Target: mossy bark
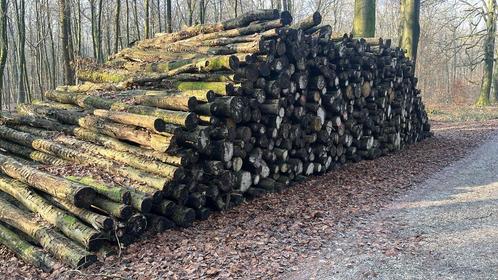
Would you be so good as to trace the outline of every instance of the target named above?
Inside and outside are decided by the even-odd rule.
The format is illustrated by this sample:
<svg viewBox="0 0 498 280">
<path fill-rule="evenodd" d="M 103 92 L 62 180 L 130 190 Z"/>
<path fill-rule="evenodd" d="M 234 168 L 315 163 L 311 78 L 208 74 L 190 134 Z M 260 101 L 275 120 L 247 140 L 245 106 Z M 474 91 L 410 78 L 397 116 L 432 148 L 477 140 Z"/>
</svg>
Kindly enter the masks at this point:
<svg viewBox="0 0 498 280">
<path fill-rule="evenodd" d="M 152 150 L 145 149 L 128 144 L 117 139 L 82 128 L 76 128 L 74 131 L 74 135 L 79 139 L 92 142 L 114 150 L 132 153 L 136 156 L 143 157 L 147 157 L 158 160 L 165 163 L 177 166 L 183 166 L 194 162 L 187 157 L 177 156 Z"/>
<path fill-rule="evenodd" d="M 55 155 L 66 160 L 76 162 L 87 165 L 94 165 L 99 167 L 112 174 L 116 174 L 157 189 L 162 190 L 166 184 L 172 181 L 172 179 L 158 176 L 138 170 L 134 168 L 127 166 L 118 165 L 114 162 L 95 157 L 95 155 L 84 151 L 85 150 L 75 150 L 56 143 L 52 141 L 36 137 L 30 134 L 18 131 L 5 127 L 0 127 L 0 137 L 11 141 L 15 141 L 25 146 L 33 148 L 37 150 Z M 66 182 L 71 182 L 61 178 L 53 177 Z M 140 184 L 135 187 L 141 188 Z M 94 191 L 90 188 L 93 195 Z M 76 185 L 80 184 L 74 183 Z"/>
<path fill-rule="evenodd" d="M 110 186 L 94 179 L 88 176 L 82 177 L 70 176 L 66 176 L 65 178 L 74 182 L 80 183 L 80 184 L 89 186 L 95 190 L 99 194 L 113 201 L 125 204 L 131 204 L 131 195 L 129 191 L 121 187 L 114 186 Z"/>
<path fill-rule="evenodd" d="M 55 197 L 69 201 L 75 205 L 81 207 L 88 206 L 90 202 L 95 196 L 94 190 L 86 186 L 72 182 L 68 180 L 45 173 L 41 171 L 37 170 L 32 167 L 24 165 L 4 155 L 0 155 L 0 169 L 9 176 L 25 183 L 35 188 L 50 194 Z"/>
<path fill-rule="evenodd" d="M 59 92 L 55 91 L 46 92 L 46 97 L 51 100 L 63 103 L 74 104 L 86 109 L 102 109 L 114 111 L 122 111 L 137 114 L 155 116 L 160 118 L 167 123 L 183 126 L 188 129 L 196 128 L 197 123 L 195 114 L 186 112 L 173 111 L 138 105 L 131 105 L 123 102 L 111 100 L 89 95 Z"/>
<path fill-rule="evenodd" d="M 92 112 L 96 116 L 108 119 L 118 123 L 140 127 L 148 129 L 155 132 L 160 132 L 164 131 L 165 124 L 163 120 L 157 117 L 152 116 L 135 114 L 123 112 L 119 112 L 97 109 Z"/>
<path fill-rule="evenodd" d="M 375 37 L 375 28 L 376 18 L 375 20 L 376 12 L 376 0 L 355 0 L 354 10 L 353 27 L 353 35 L 357 37 Z"/>
<path fill-rule="evenodd" d="M 139 130 L 132 126 L 120 124 L 108 121 L 104 119 L 92 116 L 87 116 L 78 120 L 78 122 L 81 127 L 116 138 L 129 141 L 148 147 L 150 147 L 157 151 L 164 152 L 173 146 L 175 142 L 175 135 L 163 133 L 161 135 L 145 130 Z"/>
<path fill-rule="evenodd" d="M 52 272 L 55 262 L 49 255 L 44 252 L 38 247 L 34 246 L 24 239 L 18 234 L 0 223 L 0 243 L 7 247 L 12 251 L 19 257 L 27 263 L 39 268 L 46 272 Z"/>
<path fill-rule="evenodd" d="M 32 212 L 39 214 L 43 219 L 61 231 L 65 235 L 74 241 L 85 247 L 87 249 L 93 251 L 97 250 L 100 244 L 99 239 L 100 233 L 82 223 L 72 215 L 56 207 L 36 193 L 25 184 L 11 179 L 4 176 L 0 176 L 0 189 L 14 197 Z"/>
<path fill-rule="evenodd" d="M 96 197 L 92 202 L 92 206 L 93 206 L 101 210 L 102 210 L 110 215 L 119 219 L 125 220 L 129 218 L 130 218 L 133 213 L 132 207 L 121 203 L 117 203 L 100 196 L 96 196 Z"/>
<path fill-rule="evenodd" d="M 420 34 L 420 24 L 419 20 L 420 14 L 420 0 L 402 0 L 401 17 L 402 22 L 401 27 L 402 28 L 400 36 L 400 47 L 406 51 L 406 56 L 416 62 L 417 53 Z"/>
<path fill-rule="evenodd" d="M 130 153 L 112 150 L 86 142 L 78 140 L 65 136 L 60 136 L 56 139 L 65 144 L 76 146 L 90 153 L 94 153 L 127 165 L 168 178 L 177 180 L 178 179 L 182 179 L 184 176 L 183 168 L 162 163 L 157 161 L 149 160 Z"/>
<path fill-rule="evenodd" d="M 94 228 L 98 230 L 105 231 L 111 231 L 114 227 L 114 220 L 107 216 L 96 213 L 84 208 L 79 208 L 68 202 L 63 200 L 57 199 L 47 195 L 43 195 L 43 197 L 58 207 L 65 210 L 73 215 L 77 217 L 82 221 L 90 225 Z"/>
<path fill-rule="evenodd" d="M 486 106 L 490 105 L 490 99 L 492 80 L 493 72 L 495 40 L 496 32 L 496 21 L 495 17 L 496 5 L 496 0 L 486 0 L 487 5 L 486 9 L 487 13 L 486 20 L 486 34 L 484 40 L 484 62 L 483 69 L 484 73 L 482 77 L 479 99 L 476 102 L 476 106 Z"/>
<path fill-rule="evenodd" d="M 43 152 L 37 151 L 28 147 L 19 145 L 8 141 L 0 140 L 0 147 L 5 150 L 9 152 L 23 157 L 29 159 L 46 164 L 59 166 L 63 166 L 69 164 L 69 162 L 65 160 L 59 158 Z"/>
<path fill-rule="evenodd" d="M 35 218 L 27 212 L 16 207 L 4 199 L 0 197 L 0 220 L 5 223 L 21 231 L 29 236 L 39 243 L 46 250 L 69 265 L 74 268 L 79 268 L 87 266 L 96 261 L 96 256 L 85 250 L 67 238 L 53 230 L 37 222 Z"/>
</svg>

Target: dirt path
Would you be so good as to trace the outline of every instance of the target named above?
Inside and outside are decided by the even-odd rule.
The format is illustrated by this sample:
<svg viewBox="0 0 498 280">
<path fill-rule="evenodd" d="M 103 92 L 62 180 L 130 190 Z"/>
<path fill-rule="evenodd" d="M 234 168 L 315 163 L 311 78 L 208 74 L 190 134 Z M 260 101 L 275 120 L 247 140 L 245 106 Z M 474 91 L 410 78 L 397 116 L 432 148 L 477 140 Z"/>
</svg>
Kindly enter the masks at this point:
<svg viewBox="0 0 498 280">
<path fill-rule="evenodd" d="M 333 240 L 320 257 L 307 261 L 296 272 L 286 275 L 286 279 L 471 279 L 498 279 L 498 134 L 495 134 L 490 140 L 479 147 L 475 152 L 447 168 L 435 174 L 404 196 L 392 203 L 388 207 L 372 217 L 358 222 L 352 230 L 342 233 Z"/>
<path fill-rule="evenodd" d="M 419 207 L 414 195 L 421 190 L 414 187 L 432 175 L 471 153 L 498 128 L 498 121 L 471 123 L 434 124 L 435 137 L 409 147 L 401 152 L 371 161 L 364 161 L 346 166 L 322 176 L 312 178 L 277 194 L 270 194 L 230 210 L 214 214 L 206 221 L 195 223 L 192 228 L 171 230 L 155 236 L 149 236 L 125 249 L 122 255 L 109 257 L 81 272 L 72 271 L 62 266 L 50 274 L 43 273 L 17 259 L 5 248 L 0 245 L 0 279 L 102 279 L 104 275 L 120 276 L 126 279 L 274 279 L 282 276 L 300 278 L 315 274 L 332 278 L 334 271 L 357 271 L 357 275 L 364 275 L 368 278 L 380 272 L 367 270 L 368 266 L 357 266 L 361 259 L 368 260 L 370 251 L 373 256 L 378 251 L 395 259 L 412 251 L 419 255 L 427 254 L 414 250 L 419 246 L 432 243 L 430 238 L 447 239 L 447 244 L 453 244 L 450 233 L 458 236 L 465 234 L 472 239 L 473 227 L 454 233 L 449 230 L 455 222 L 447 224 L 448 234 L 430 235 L 437 228 L 428 226 L 414 233 L 408 215 L 391 220 L 377 220 L 370 218 L 393 201 L 413 189 L 412 200 L 407 199 L 405 209 L 400 203 L 398 213 L 418 208 L 427 209 L 456 206 L 455 202 L 433 206 L 431 200 L 427 200 L 429 207 Z M 486 212 L 467 212 L 473 218 L 487 221 Z M 420 263 L 413 263 L 413 268 L 432 265 L 434 259 L 425 259 L 425 265 L 420 258 Z M 417 212 L 415 218 L 436 221 Z M 466 222 L 459 216 L 454 216 L 455 221 Z M 441 193 L 441 197 L 432 200 L 450 199 Z M 467 194 L 477 195 L 478 188 Z M 442 258 L 445 254 L 441 253 L 432 258 Z M 486 235 L 496 239 L 489 230 Z M 476 186 L 483 183 L 475 182 Z"/>
</svg>

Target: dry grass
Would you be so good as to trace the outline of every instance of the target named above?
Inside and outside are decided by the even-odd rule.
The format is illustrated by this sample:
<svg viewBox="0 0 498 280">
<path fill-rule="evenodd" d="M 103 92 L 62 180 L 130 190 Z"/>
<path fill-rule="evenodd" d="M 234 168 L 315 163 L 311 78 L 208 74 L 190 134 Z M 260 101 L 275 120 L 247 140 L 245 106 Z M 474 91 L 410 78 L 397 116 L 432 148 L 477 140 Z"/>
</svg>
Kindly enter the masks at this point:
<svg viewBox="0 0 498 280">
<path fill-rule="evenodd" d="M 498 105 L 496 105 L 485 107 L 478 107 L 469 104 L 461 105 L 431 104 L 427 104 L 426 109 L 430 119 L 434 121 L 445 122 L 451 122 L 474 121 L 482 121 L 487 120 L 498 119 Z"/>
</svg>

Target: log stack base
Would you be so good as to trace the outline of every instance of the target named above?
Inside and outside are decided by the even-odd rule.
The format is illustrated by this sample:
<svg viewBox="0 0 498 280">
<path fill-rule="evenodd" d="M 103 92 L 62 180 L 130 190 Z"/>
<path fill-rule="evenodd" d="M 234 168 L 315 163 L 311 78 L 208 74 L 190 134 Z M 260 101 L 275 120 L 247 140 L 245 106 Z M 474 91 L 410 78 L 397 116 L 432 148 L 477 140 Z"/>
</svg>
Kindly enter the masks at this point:
<svg viewBox="0 0 498 280">
<path fill-rule="evenodd" d="M 124 247 L 148 230 L 160 232 L 177 226 L 188 227 L 196 220 L 206 220 L 212 212 L 227 209 L 269 192 L 277 192 L 313 174 L 324 174 L 346 163 L 375 158 L 394 152 L 430 136 L 430 127 L 414 74 L 415 68 L 400 49 L 392 46 L 390 40 L 350 37 L 331 38 L 331 26 L 321 24 L 321 16 L 318 12 L 293 25 L 290 13 L 273 10 L 255 10 L 222 23 L 194 26 L 173 34 L 159 34 L 117 54 L 103 66 L 85 65 L 78 73 L 81 85 L 60 87 L 45 94 L 46 101 L 17 107 L 17 114 L 3 115 L 0 130 L 0 241 L 24 260 L 49 271 L 53 265 L 53 256 L 74 267 L 86 266 L 95 261 L 98 250 L 108 242 Z"/>
</svg>

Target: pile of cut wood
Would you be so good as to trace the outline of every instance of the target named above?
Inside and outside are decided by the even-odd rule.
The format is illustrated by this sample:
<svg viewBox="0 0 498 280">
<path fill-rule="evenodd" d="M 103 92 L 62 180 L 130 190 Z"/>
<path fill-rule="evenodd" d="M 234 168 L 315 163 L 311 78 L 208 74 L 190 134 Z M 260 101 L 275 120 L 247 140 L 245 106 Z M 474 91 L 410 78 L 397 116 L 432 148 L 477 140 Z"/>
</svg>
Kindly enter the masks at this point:
<svg viewBox="0 0 498 280">
<path fill-rule="evenodd" d="M 177 226 L 190 226 L 195 219 L 206 219 L 211 212 L 226 209 L 268 192 L 279 191 L 312 174 L 321 174 L 349 162 L 375 158 L 400 149 L 430 136 L 430 128 L 414 75 L 414 67 L 401 50 L 391 46 L 389 40 L 357 39 L 351 37 L 331 38 L 331 26 L 321 24 L 321 16 L 318 12 L 294 25 L 290 13 L 275 10 L 256 10 L 222 23 L 194 26 L 173 34 L 159 34 L 117 54 L 105 65 L 79 67 L 78 78 L 85 83 L 74 86 L 63 86 L 46 93 L 44 101 L 18 106 L 16 114 L 3 116 L 0 128 L 0 241 L 25 260 L 47 270 L 53 266 L 51 255 L 74 267 L 86 266 L 96 260 L 95 252 L 109 244 L 128 244 L 148 230 L 161 231 Z"/>
</svg>

